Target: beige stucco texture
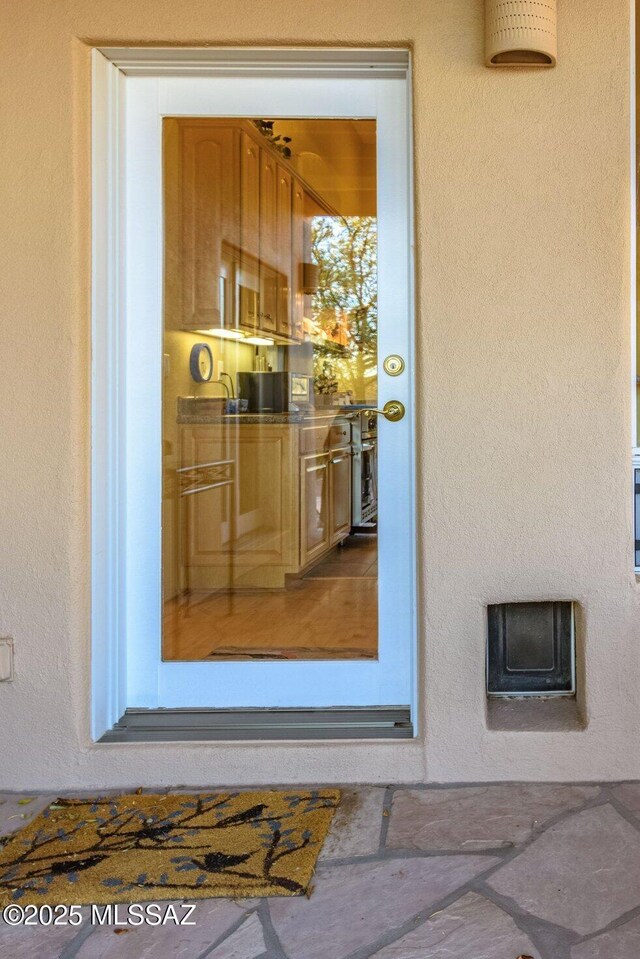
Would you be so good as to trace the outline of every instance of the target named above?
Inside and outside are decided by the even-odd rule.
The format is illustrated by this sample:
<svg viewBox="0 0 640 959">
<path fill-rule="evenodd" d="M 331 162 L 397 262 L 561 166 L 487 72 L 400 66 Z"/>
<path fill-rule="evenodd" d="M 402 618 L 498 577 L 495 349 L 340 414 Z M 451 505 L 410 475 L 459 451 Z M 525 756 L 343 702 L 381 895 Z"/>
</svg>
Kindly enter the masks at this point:
<svg viewBox="0 0 640 959">
<path fill-rule="evenodd" d="M 640 629 L 632 550 L 630 266 L 630 12 L 628 0 L 560 0 L 558 20 L 558 67 L 550 70 L 488 70 L 484 65 L 483 0 L 304 0 L 238 0 L 225 4 L 201 0 L 4 0 L 0 12 L 0 43 L 3 80 L 2 193 L 0 363 L 0 634 L 15 637 L 16 681 L 0 685 L 0 788 L 323 781 L 394 781 L 582 780 L 640 778 Z M 142 43 L 219 44 L 410 45 L 413 51 L 417 294 L 416 409 L 418 468 L 419 642 L 419 738 L 413 742 L 261 745 L 172 744 L 96 746 L 89 737 L 90 598 L 89 403 L 90 358 L 90 46 Z M 579 602 L 579 675 L 587 728 L 549 732 L 489 730 L 484 687 L 486 603 L 556 598 Z"/>
</svg>

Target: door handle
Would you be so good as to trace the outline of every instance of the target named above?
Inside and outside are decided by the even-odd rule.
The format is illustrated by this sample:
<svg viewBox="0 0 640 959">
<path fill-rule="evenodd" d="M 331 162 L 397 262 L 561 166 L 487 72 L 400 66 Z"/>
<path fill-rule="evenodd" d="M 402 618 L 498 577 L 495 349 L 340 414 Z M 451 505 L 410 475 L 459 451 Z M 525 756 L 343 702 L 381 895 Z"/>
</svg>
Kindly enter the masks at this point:
<svg viewBox="0 0 640 959">
<path fill-rule="evenodd" d="M 382 409 L 375 408 L 362 410 L 363 413 L 368 414 L 376 414 L 384 416 L 388 421 L 395 422 L 399 421 L 405 416 L 405 407 L 401 401 L 395 400 L 391 400 L 386 403 Z"/>
</svg>

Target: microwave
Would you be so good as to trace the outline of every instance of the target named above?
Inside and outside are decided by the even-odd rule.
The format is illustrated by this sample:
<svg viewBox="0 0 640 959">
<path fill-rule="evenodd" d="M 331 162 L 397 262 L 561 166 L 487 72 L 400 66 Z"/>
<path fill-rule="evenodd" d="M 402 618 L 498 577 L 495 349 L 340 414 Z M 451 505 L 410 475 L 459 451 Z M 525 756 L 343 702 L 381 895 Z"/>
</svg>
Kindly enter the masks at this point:
<svg viewBox="0 0 640 959">
<path fill-rule="evenodd" d="M 309 375 L 286 371 L 288 372 L 238 372 L 237 377 L 238 396 L 248 401 L 248 411 L 254 413 L 282 413 L 308 409 L 313 407 L 313 379 Z"/>
</svg>

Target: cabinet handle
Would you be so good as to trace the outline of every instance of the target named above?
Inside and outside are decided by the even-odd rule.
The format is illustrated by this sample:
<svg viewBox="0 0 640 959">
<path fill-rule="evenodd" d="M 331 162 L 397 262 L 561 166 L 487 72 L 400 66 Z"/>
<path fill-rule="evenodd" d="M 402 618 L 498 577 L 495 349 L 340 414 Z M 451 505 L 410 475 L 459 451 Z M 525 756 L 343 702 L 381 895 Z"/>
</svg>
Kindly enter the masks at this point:
<svg viewBox="0 0 640 959">
<path fill-rule="evenodd" d="M 343 457 L 335 458 L 331 460 L 332 464 L 338 464 L 347 460 L 349 456 L 341 456 Z"/>
<path fill-rule="evenodd" d="M 307 473 L 311 473 L 327 469 L 327 464 L 325 463 L 326 464 L 322 464 L 311 467 L 307 467 L 306 470 Z"/>
</svg>

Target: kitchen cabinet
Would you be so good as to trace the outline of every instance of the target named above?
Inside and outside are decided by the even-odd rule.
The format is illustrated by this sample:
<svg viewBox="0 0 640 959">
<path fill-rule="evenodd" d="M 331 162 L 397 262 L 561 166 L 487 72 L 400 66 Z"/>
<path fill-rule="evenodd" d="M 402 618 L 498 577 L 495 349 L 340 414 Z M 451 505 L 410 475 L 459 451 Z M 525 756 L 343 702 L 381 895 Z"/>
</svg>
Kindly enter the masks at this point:
<svg viewBox="0 0 640 959">
<path fill-rule="evenodd" d="M 332 547 L 348 536 L 351 528 L 351 451 L 349 419 L 345 416 L 333 418 L 311 416 L 298 424 L 220 422 L 208 424 L 180 424 L 180 465 L 176 472 L 180 513 L 176 526 L 182 531 L 179 566 L 180 589 L 283 588 L 288 574 L 297 575 L 321 559 Z"/>
<path fill-rule="evenodd" d="M 260 164 L 261 158 L 260 149 L 254 138 L 243 130 L 241 134 L 240 159 L 240 231 L 239 244 L 242 251 L 257 261 L 260 256 Z"/>
<path fill-rule="evenodd" d="M 212 124 L 205 121 L 167 119 L 164 128 L 165 217 L 165 295 L 167 328 L 204 329 L 224 324 L 224 277 L 223 261 L 226 250 L 238 249 L 240 219 L 239 200 L 239 152 L 240 130 L 228 122 Z"/>
<path fill-rule="evenodd" d="M 301 541 L 300 545 L 301 567 L 305 567 L 327 550 L 330 544 L 329 513 L 329 452 L 300 457 L 300 472 L 301 506 L 300 510 L 301 526 Z"/>
<path fill-rule="evenodd" d="M 288 338 L 292 335 L 292 314 L 291 299 L 292 271 L 292 176 L 280 163 L 277 167 L 277 205 L 276 212 L 277 234 L 278 297 L 277 324 L 277 333 Z"/>
<path fill-rule="evenodd" d="M 291 427 L 267 424 L 239 426 L 223 424 L 183 426 L 181 430 L 181 466 L 179 474 L 183 537 L 181 548 L 184 588 L 204 589 L 283 586 L 285 573 L 298 568 L 297 450 L 295 430 Z"/>
<path fill-rule="evenodd" d="M 277 266 L 278 261 L 277 244 L 277 209 L 278 197 L 277 164 L 270 152 L 263 148 L 260 152 L 260 267 L 260 307 L 258 328 L 265 333 L 277 333 L 278 293 L 279 284 Z"/>
<path fill-rule="evenodd" d="M 305 307 L 309 305 L 303 290 L 303 263 L 311 258 L 311 220 L 315 215 L 331 215 L 331 209 L 305 184 L 279 152 L 246 120 L 203 118 L 166 118 L 163 125 L 165 234 L 165 308 L 167 328 L 193 330 L 224 326 L 237 327 L 247 332 L 262 332 L 284 343 L 303 340 Z"/>
<path fill-rule="evenodd" d="M 296 177 L 292 184 L 292 206 L 291 271 L 292 287 L 291 291 L 292 309 L 292 335 L 294 339 L 302 340 L 304 331 L 305 299 L 303 288 L 303 264 L 305 257 L 305 232 L 308 232 L 308 222 L 305 216 L 304 189 L 300 181 Z"/>
<path fill-rule="evenodd" d="M 318 426 L 318 421 L 312 418 L 300 428 L 301 474 L 301 507 L 300 511 L 301 527 L 301 568 L 305 567 L 350 534 L 352 513 L 351 442 L 349 420 L 345 417 L 337 417 L 331 421 Z"/>
<path fill-rule="evenodd" d="M 350 446 L 331 450 L 329 462 L 330 518 L 330 545 L 335 545 L 349 535 L 351 528 L 352 510 L 352 465 L 351 450 Z"/>
</svg>

